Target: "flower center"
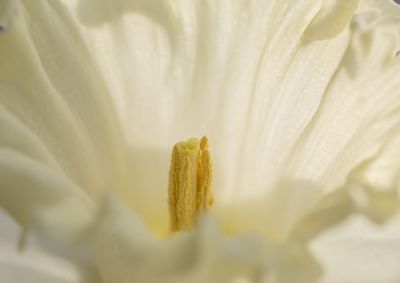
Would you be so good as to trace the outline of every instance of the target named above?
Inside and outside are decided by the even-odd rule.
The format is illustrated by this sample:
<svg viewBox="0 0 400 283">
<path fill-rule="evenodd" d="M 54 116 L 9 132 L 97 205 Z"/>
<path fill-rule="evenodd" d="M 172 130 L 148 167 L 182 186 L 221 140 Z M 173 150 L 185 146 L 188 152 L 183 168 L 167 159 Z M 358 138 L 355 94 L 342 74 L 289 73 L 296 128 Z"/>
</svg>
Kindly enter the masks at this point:
<svg viewBox="0 0 400 283">
<path fill-rule="evenodd" d="M 172 152 L 171 162 L 169 176 L 168 200 L 169 204 L 170 222 L 170 228 L 172 232 L 183 230 L 188 230 L 194 227 L 199 216 L 210 208 L 213 202 L 212 185 L 212 168 L 210 152 L 208 149 L 208 139 L 204 137 L 200 140 L 196 138 L 191 138 L 184 142 L 180 142 L 175 145 Z"/>
</svg>

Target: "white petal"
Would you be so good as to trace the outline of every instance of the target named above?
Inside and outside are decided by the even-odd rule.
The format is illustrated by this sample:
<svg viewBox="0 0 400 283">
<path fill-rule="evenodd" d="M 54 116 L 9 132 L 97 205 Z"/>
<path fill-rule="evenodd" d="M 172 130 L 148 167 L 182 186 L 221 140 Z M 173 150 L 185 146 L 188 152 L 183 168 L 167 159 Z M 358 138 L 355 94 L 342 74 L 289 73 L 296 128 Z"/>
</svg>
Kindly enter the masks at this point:
<svg viewBox="0 0 400 283">
<path fill-rule="evenodd" d="M 310 25 L 307 29 L 305 37 L 310 40 L 322 40 L 330 38 L 335 36 L 345 29 L 350 23 L 354 13 L 357 9 L 359 0 L 341 1 L 329 0 L 325 0 L 322 7 L 319 12 Z"/>
<path fill-rule="evenodd" d="M 312 249 L 323 266 L 325 273 L 322 283 L 346 282 L 353 283 L 363 282 L 368 283 L 383 282 L 394 283 L 400 281 L 399 262 L 400 247 L 398 240 L 400 234 L 398 217 L 383 227 L 377 227 L 373 225 L 365 219 L 359 217 L 349 219 L 349 221 L 340 226 L 330 233 L 323 236 L 312 244 Z"/>
<path fill-rule="evenodd" d="M 399 101 L 395 91 L 399 87 L 396 75 L 399 69 L 392 55 L 397 43 L 379 30 L 370 28 L 368 18 L 360 13 L 346 29 L 357 1 L 349 1 L 350 8 L 339 5 L 327 8 L 318 1 L 237 2 L 164 3 L 166 9 L 158 9 L 154 2 L 120 2 L 122 10 L 107 10 L 103 4 L 101 13 L 86 21 L 95 26 L 110 20 L 117 21 L 112 25 L 103 27 L 106 34 L 96 33 L 91 48 L 99 51 L 98 55 L 111 54 L 99 63 L 115 95 L 128 138 L 135 152 L 147 146 L 152 153 L 154 148 L 163 154 L 155 158 L 164 162 L 166 149 L 183 136 L 207 132 L 215 145 L 216 167 L 220 177 L 216 182 L 218 196 L 226 201 L 254 193 L 258 196 L 280 187 L 275 185 L 283 174 L 320 181 L 327 192 L 342 184 L 353 170 L 381 153 L 397 134 Z M 0 53 L 10 55 L 0 58 L 0 101 L 4 111 L 1 122 L 12 130 L 0 140 L 13 145 L 11 149 L 1 151 L 0 175 L 2 203 L 21 223 L 32 224 L 49 238 L 69 240 L 89 226 L 92 213 L 89 203 L 79 194 L 81 188 L 95 198 L 101 186 L 110 186 L 114 189 L 123 188 L 123 158 L 118 149 L 122 144 L 113 113 L 103 87 L 87 53 L 78 51 L 84 48 L 67 12 L 55 2 L 33 2 L 2 1 L 7 4 L 1 19 L 5 29 L 0 47 Z M 239 247 L 239 255 L 224 257 L 226 252 L 236 251 L 233 245 L 220 244 L 213 233 L 195 233 L 164 245 L 150 235 L 138 220 L 117 209 L 106 210 L 92 227 L 96 241 L 94 246 L 101 275 L 106 282 L 129 282 L 133 279 L 152 282 L 165 276 L 174 282 L 187 280 L 178 270 L 185 266 L 182 259 L 204 263 L 191 278 L 200 282 L 208 281 L 227 282 L 237 276 L 253 274 L 260 266 L 257 260 L 243 263 L 243 252 L 254 251 L 247 244 Z M 379 220 L 393 213 L 380 213 L 387 199 L 375 201 L 364 212 L 356 206 L 347 207 L 349 192 L 339 190 L 326 196 L 309 211 L 286 193 L 275 195 L 279 202 L 302 211 L 299 218 L 284 217 L 285 226 L 279 234 L 288 234 L 287 227 L 301 223 L 293 234 L 308 239 L 342 220 L 341 205 L 345 204 L 344 215 L 359 210 Z M 302 243 L 289 243 L 278 249 L 276 260 L 270 260 L 272 279 L 279 282 L 292 282 L 294 277 L 313 282 L 319 273 L 318 267 Z M 329 40 L 313 42 L 309 39 L 326 39 L 309 30 L 332 18 L 340 20 L 338 26 L 327 26 Z M 142 187 L 152 192 L 160 190 L 153 203 L 158 204 L 165 194 L 163 182 L 154 181 L 155 188 Z M 153 160 L 150 154 L 141 159 L 133 155 L 133 175 L 139 175 L 142 160 Z M 193 249 L 198 240 L 204 244 L 204 259 L 201 249 L 186 253 L 186 244 Z M 26 207 L 16 201 L 18 192 L 30 201 Z M 151 168 L 149 175 L 162 176 L 161 168 Z M 18 144 L 19 137 L 26 137 L 33 145 Z M 67 67 L 65 73 L 55 64 L 59 59 Z M 331 199 L 334 205 L 331 212 L 324 201 Z M 52 53 L 54 49 L 48 42 L 56 44 L 60 52 Z M 353 176 L 357 182 L 365 171 Z M 77 215 L 89 216 L 76 222 Z M 124 10 L 137 13 L 122 16 Z M 304 224 L 302 216 L 314 225 Z M 69 213 L 77 202 L 79 208 Z M 172 259 L 164 270 L 166 259 Z M 35 190 L 28 191 L 30 183 Z M 280 230 L 274 226 L 268 231 Z M 214 253 L 221 246 L 223 251 Z"/>
<path fill-rule="evenodd" d="M 93 205 L 90 201 L 78 187 L 58 172 L 53 170 L 47 166 L 24 155 L 14 151 L 5 149 L 0 149 L 0 206 L 4 208 L 26 229 L 30 229 L 43 234 L 48 238 L 54 239 L 68 243 L 77 241 L 91 220 L 92 207 Z"/>
<path fill-rule="evenodd" d="M 400 63 L 395 56 L 397 43 L 397 30 L 377 21 L 382 18 L 381 14 L 370 19 L 367 14 L 362 13 L 354 19 L 352 26 L 352 40 L 342 63 L 329 85 L 318 111 L 301 138 L 291 159 L 288 174 L 307 179 L 315 180 L 323 185 L 327 190 L 338 187 L 345 183 L 349 173 L 363 162 L 380 153 L 389 142 L 399 137 L 400 117 L 399 113 L 400 101 L 397 90 L 400 86 L 398 75 L 400 68 Z M 386 170 L 398 170 L 397 166 Z M 371 23 L 365 23 L 368 19 Z"/>
<path fill-rule="evenodd" d="M 304 33 L 321 8 L 321 1 L 228 1 L 192 3 L 185 1 L 164 1 L 162 8 L 156 10 L 151 2 L 140 2 L 118 1 L 118 5 L 105 0 L 97 9 L 90 8 L 99 3 L 90 1 L 80 1 L 78 7 L 79 18 L 90 27 L 104 24 L 101 29 L 88 28 L 84 32 L 116 97 L 125 131 L 135 153 L 144 149 L 149 152 L 148 159 L 152 159 L 150 152 L 155 151 L 160 153 L 157 159 L 167 164 L 169 147 L 176 141 L 191 135 L 207 134 L 210 138 L 215 158 L 217 198 L 221 200 L 239 199 L 244 195 L 265 193 L 277 180 L 287 164 L 286 158 L 317 110 L 327 85 L 341 60 L 349 39 L 349 34 L 345 32 L 330 40 L 310 43 L 303 40 Z M 157 195 L 165 197 L 166 177 L 153 186 L 151 184 L 142 190 L 159 191 Z M 153 168 L 152 174 L 165 177 L 165 169 Z M 134 176 L 140 166 L 140 160 L 133 162 L 132 169 Z M 345 29 L 347 25 L 341 25 L 336 34 Z"/>
<path fill-rule="evenodd" d="M 190 233 L 183 233 L 171 236 L 171 238 L 162 240 L 154 238 L 137 218 L 114 200 L 108 199 L 105 203 L 104 209 L 100 216 L 98 224 L 95 229 L 98 233 L 95 238 L 94 249 L 97 261 L 96 262 L 104 282 L 163 282 L 230 282 L 234 279 L 247 278 L 255 280 L 262 270 L 265 259 L 263 255 L 265 248 L 258 237 L 242 236 L 231 238 L 222 238 L 209 219 L 204 221 L 199 228 Z"/>
<path fill-rule="evenodd" d="M 382 5 L 369 1 L 324 1 L 254 1 L 247 3 L 228 1 L 198 4 L 164 1 L 161 9 L 155 9 L 154 2 L 103 1 L 97 10 L 92 8 L 95 2 L 79 1 L 77 7 L 79 20 L 91 27 L 102 25 L 102 29 L 85 29 L 85 34 L 113 91 L 126 134 L 132 145 L 132 175 L 137 176 L 156 174 L 163 177 L 142 187 L 144 191 L 158 196 L 154 200 L 164 208 L 166 180 L 164 166 L 142 170 L 142 160 L 156 160 L 161 164 L 167 164 L 169 147 L 177 140 L 191 135 L 208 134 L 215 152 L 217 198 L 226 202 L 254 194 L 258 196 L 274 189 L 282 176 L 289 176 L 321 182 L 327 191 L 342 185 L 350 171 L 377 152 L 387 138 L 394 135 L 399 118 L 396 112 L 397 103 L 396 94 L 398 66 L 393 56 L 397 50 L 395 21 L 400 9 L 388 1 L 381 0 Z M 135 158 L 136 152 L 142 152 L 144 157 Z M 311 39 L 329 39 L 316 42 Z M 325 37 L 317 33 L 324 31 Z"/>
<path fill-rule="evenodd" d="M 27 145 L 24 147 L 40 147 L 41 155 L 40 159 L 52 159 L 53 163 L 58 165 L 67 176 L 79 184 L 89 194 L 93 197 L 108 187 L 117 189 L 124 186 L 124 168 L 120 132 L 114 114 L 112 105 L 104 85 L 84 44 L 81 40 L 77 27 L 65 8 L 59 2 L 10 0 L 1 2 L 0 19 L 8 23 L 1 34 L 0 51 L 2 55 L 0 59 L 0 104 L 2 113 L 7 112 L 8 120 L 15 120 L 7 128 L 14 127 L 18 124 L 24 125 L 24 136 L 30 135 L 28 142 L 35 139 L 34 145 Z M 17 130 L 10 130 L 0 135 L 11 135 Z M 0 146 L 9 146 L 9 139 Z"/>
<path fill-rule="evenodd" d="M 48 282 L 61 283 L 84 283 L 83 278 L 79 273 L 77 267 L 73 265 L 66 260 L 56 256 L 47 254 L 29 238 L 29 246 L 22 251 L 16 249 L 18 231 L 20 227 L 0 211 L 0 228 L 1 232 L 0 237 L 0 282 L 37 283 L 44 283 Z"/>
<path fill-rule="evenodd" d="M 132 173 L 141 185 L 143 193 L 137 192 L 141 196 L 152 195 L 160 208 L 165 208 L 166 169 L 169 147 L 177 140 L 200 133 L 209 135 L 214 152 L 217 173 L 215 183 L 217 199 L 224 201 L 263 194 L 275 188 L 276 183 L 284 175 L 321 182 L 329 190 L 343 184 L 348 173 L 381 146 L 384 138 L 392 133 L 399 118 L 395 113 L 386 121 L 387 113 L 394 113 L 397 66 L 386 62 L 396 50 L 380 24 L 373 24 L 367 29 L 361 24 L 371 8 L 363 1 L 353 20 L 359 1 L 283 1 L 253 1 L 246 4 L 233 1 L 197 4 L 164 1 L 162 8 L 156 10 L 151 2 L 140 2 L 119 1 L 117 6 L 106 0 L 95 10 L 91 1 L 80 1 L 77 7 L 79 19 L 90 27 L 103 25 L 101 30 L 90 28 L 84 31 L 113 91 L 126 134 L 132 146 Z M 368 111 L 376 103 L 375 98 L 382 100 L 375 114 Z M 155 174 L 162 177 L 146 184 L 146 176 Z M 388 18 L 387 8 L 384 15 L 378 13 L 377 19 Z M 356 69 L 369 74 L 353 76 Z M 150 160 L 157 161 L 160 166 L 150 167 Z M 376 39 L 368 41 L 364 37 L 376 34 Z M 380 49 L 363 52 L 368 46 Z M 156 211 L 146 211 L 147 214 L 157 215 Z M 384 83 L 387 87 L 381 90 L 380 83 Z M 375 58 L 366 61 L 368 54 Z M 375 94 L 380 89 L 379 99 Z M 351 34 L 347 31 L 351 23 Z M 379 121 L 386 124 L 381 127 Z"/>
<path fill-rule="evenodd" d="M 79 30 L 64 6 L 60 2 L 7 0 L 0 2 L 0 24 L 2 28 L 0 35 L 0 122 L 1 129 L 0 136 L 0 204 L 27 229 L 31 229 L 64 242 L 74 242 L 90 221 L 93 206 L 88 197 L 94 200 L 106 190 L 111 189 L 125 200 L 123 193 L 127 188 L 125 167 L 124 146 L 112 105 L 103 82 L 84 44 L 80 38 Z"/>
</svg>

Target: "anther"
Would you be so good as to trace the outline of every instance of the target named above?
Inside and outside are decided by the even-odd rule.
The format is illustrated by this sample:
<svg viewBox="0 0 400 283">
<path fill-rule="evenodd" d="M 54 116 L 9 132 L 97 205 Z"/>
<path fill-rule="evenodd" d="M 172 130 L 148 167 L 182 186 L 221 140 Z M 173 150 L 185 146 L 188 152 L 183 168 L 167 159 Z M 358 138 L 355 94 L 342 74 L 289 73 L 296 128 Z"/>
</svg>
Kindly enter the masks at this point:
<svg viewBox="0 0 400 283">
<path fill-rule="evenodd" d="M 185 142 L 178 143 L 173 147 L 169 176 L 169 206 L 171 231 L 188 230 L 195 226 L 199 216 L 207 211 L 211 206 L 213 202 L 212 185 L 212 165 L 210 153 L 208 147 L 208 139 L 204 136 L 200 141 L 196 138 L 189 139 Z"/>
</svg>

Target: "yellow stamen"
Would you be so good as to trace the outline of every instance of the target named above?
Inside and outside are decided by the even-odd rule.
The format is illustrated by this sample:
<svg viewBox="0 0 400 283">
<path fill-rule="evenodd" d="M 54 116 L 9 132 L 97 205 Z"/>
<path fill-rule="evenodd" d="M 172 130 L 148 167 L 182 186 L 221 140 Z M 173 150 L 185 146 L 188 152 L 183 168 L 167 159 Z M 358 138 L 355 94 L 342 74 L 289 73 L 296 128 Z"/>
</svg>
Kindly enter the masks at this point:
<svg viewBox="0 0 400 283">
<path fill-rule="evenodd" d="M 212 185 L 212 170 L 211 157 L 208 148 L 208 139 L 204 136 L 200 141 L 196 138 L 189 139 L 185 142 L 177 143 L 174 147 L 172 153 L 169 177 L 169 207 L 171 227 L 171 231 L 188 230 L 195 226 L 198 216 L 208 210 L 211 206 L 213 202 Z"/>
</svg>

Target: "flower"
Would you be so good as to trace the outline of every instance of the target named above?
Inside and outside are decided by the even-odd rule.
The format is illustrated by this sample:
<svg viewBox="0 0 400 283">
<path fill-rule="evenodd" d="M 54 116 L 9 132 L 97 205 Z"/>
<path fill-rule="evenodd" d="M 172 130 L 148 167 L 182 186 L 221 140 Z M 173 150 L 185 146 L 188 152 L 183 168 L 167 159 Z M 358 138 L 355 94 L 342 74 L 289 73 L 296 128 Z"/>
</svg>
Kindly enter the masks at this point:
<svg viewBox="0 0 400 283">
<path fill-rule="evenodd" d="M 313 245 L 336 233 L 356 234 L 365 229 L 368 240 L 374 235 L 394 235 L 385 227 L 350 221 L 356 216 L 372 223 L 383 224 L 398 212 L 400 120 L 398 41 L 400 8 L 390 0 L 371 1 L 365 0 L 330 1 L 326 0 L 241 1 L 237 0 L 199 1 L 104 0 L 100 1 L 0 0 L 0 206 L 21 226 L 20 249 L 27 249 L 28 259 L 14 254 L 6 247 L 9 258 L 2 273 L 6 281 L 30 279 L 39 282 L 243 282 L 313 283 L 325 277 L 325 282 L 352 281 L 398 282 L 395 252 L 388 237 L 380 240 L 390 252 L 380 258 L 386 274 L 374 273 L 374 265 L 366 262 L 346 262 L 354 270 L 363 270 L 350 279 L 347 266 L 339 265 L 344 278 L 328 278 L 331 264 L 324 255 L 340 258 L 336 250 Z M 214 207 L 187 230 L 169 235 L 167 197 L 170 149 L 177 141 L 204 133 L 209 137 L 214 163 Z M 31 243 L 26 244 L 28 234 L 34 234 L 40 246 L 30 251 Z M 62 267 L 58 269 L 49 263 L 54 256 Z M 356 250 L 358 255 L 365 257 L 364 249 Z M 348 221 L 349 230 L 342 229 Z"/>
</svg>

